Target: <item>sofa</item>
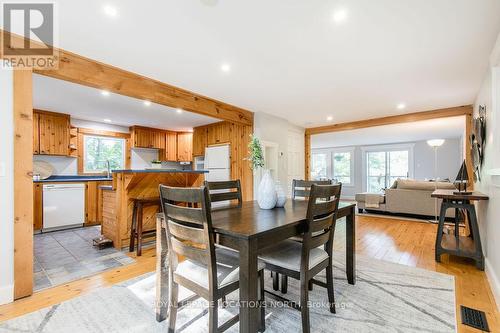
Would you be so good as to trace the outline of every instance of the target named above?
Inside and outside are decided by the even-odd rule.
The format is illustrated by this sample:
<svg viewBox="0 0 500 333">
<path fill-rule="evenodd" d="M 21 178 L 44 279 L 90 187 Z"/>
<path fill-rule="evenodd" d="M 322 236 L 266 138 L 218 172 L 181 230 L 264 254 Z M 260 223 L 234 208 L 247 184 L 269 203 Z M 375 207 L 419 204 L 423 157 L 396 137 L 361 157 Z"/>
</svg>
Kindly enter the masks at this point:
<svg viewBox="0 0 500 333">
<path fill-rule="evenodd" d="M 354 196 L 360 213 L 364 210 L 416 215 L 423 216 L 435 216 L 435 199 L 430 196 L 435 189 L 456 189 L 453 183 L 447 182 L 439 182 L 435 183 L 431 181 L 424 181 L 405 179 L 397 179 L 391 187 L 385 190 L 385 194 L 381 194 L 359 193 Z M 448 210 L 446 217 L 454 217 L 454 210 Z M 439 214 L 439 209 L 442 201 L 438 199 L 438 216 Z"/>
</svg>

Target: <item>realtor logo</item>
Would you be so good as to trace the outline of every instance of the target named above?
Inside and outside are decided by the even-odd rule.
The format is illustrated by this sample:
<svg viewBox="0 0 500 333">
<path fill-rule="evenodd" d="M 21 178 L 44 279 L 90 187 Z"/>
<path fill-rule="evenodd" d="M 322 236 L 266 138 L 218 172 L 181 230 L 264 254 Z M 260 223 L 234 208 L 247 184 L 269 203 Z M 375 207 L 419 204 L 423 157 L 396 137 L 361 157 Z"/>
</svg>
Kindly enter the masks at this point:
<svg viewBox="0 0 500 333">
<path fill-rule="evenodd" d="M 2 66 L 10 68 L 57 69 L 58 59 L 57 54 L 57 50 L 54 46 L 56 41 L 55 8 L 55 3 L 2 3 L 2 17 L 3 19 L 1 51 L 2 61 Z"/>
</svg>

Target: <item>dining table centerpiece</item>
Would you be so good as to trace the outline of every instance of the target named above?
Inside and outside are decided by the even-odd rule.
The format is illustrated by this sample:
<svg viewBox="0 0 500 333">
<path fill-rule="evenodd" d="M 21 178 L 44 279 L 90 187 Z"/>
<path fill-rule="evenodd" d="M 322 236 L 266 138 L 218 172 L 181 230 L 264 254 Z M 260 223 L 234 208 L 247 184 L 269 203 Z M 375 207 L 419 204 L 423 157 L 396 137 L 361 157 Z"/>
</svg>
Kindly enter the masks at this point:
<svg viewBox="0 0 500 333">
<path fill-rule="evenodd" d="M 249 149 L 249 157 L 247 158 L 250 162 L 251 168 L 255 171 L 262 169 L 262 175 L 261 180 L 258 187 L 257 198 L 258 204 L 261 209 L 273 209 L 276 205 L 278 199 L 276 189 L 275 183 L 271 175 L 270 170 L 264 168 L 265 164 L 262 146 L 259 139 L 255 136 L 251 134 L 251 139 L 248 147 Z"/>
</svg>

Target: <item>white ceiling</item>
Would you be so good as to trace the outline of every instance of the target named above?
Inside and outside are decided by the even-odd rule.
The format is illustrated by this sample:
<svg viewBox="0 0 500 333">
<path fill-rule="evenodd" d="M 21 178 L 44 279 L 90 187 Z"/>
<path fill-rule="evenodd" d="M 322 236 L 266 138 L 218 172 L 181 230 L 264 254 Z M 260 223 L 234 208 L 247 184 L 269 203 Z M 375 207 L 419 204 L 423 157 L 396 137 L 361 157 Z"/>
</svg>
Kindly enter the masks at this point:
<svg viewBox="0 0 500 333">
<path fill-rule="evenodd" d="M 464 135 L 465 127 L 465 116 L 452 117 L 407 123 L 380 126 L 354 130 L 321 134 L 311 136 L 311 148 L 321 148 L 340 147 L 362 145 L 371 145 L 419 141 L 431 139 L 440 139 L 457 138 Z"/>
<path fill-rule="evenodd" d="M 221 120 L 184 111 L 179 114 L 176 109 L 153 103 L 147 107 L 142 100 L 111 93 L 107 96 L 101 95 L 101 90 L 43 76 L 33 74 L 33 102 L 34 108 L 68 114 L 75 118 L 103 123 L 105 119 L 109 119 L 113 125 L 129 126 L 139 125 L 163 129 L 182 131 L 190 130 L 194 127 L 216 122 Z"/>
<path fill-rule="evenodd" d="M 469 104 L 474 101 L 487 67 L 488 58 L 500 28 L 500 0 L 345 0 L 341 1 L 307 0 L 164 0 L 160 1 L 110 0 L 104 3 L 98 0 L 76 1 L 58 1 L 60 46 L 67 50 L 254 111 L 260 111 L 283 117 L 300 126 L 325 125 L 327 116 L 332 115 L 334 123 Z M 337 25 L 331 17 L 339 8 L 347 10 L 347 20 Z M 118 12 L 116 18 L 104 15 L 103 4 L 114 6 Z M 223 63 L 231 65 L 231 72 L 220 71 Z M 408 107 L 402 111 L 395 108 L 398 103 L 405 103 Z"/>
</svg>

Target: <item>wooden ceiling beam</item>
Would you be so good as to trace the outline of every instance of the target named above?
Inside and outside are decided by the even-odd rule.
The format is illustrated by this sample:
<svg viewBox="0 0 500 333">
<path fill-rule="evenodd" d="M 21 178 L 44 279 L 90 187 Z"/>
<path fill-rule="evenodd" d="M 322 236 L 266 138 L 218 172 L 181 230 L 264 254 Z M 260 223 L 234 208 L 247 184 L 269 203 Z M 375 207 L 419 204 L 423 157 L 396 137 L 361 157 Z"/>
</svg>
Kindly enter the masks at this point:
<svg viewBox="0 0 500 333">
<path fill-rule="evenodd" d="M 305 133 L 309 135 L 350 130 L 387 125 L 419 121 L 440 118 L 451 117 L 465 115 L 471 115 L 473 111 L 473 105 L 467 105 L 465 106 L 461 106 L 427 111 L 412 113 L 390 116 L 357 121 L 336 124 L 310 128 L 306 128 Z"/>
<path fill-rule="evenodd" d="M 148 100 L 152 102 L 174 108 L 181 108 L 186 111 L 244 125 L 253 126 L 253 112 L 180 88 L 122 69 L 61 49 L 55 49 L 55 54 L 58 54 L 59 60 L 58 68 L 54 70 L 40 69 L 33 69 L 34 73 L 83 85 L 143 100 Z M 1 30 L 5 34 L 9 34 L 16 44 L 21 42 L 24 37 Z"/>
</svg>

